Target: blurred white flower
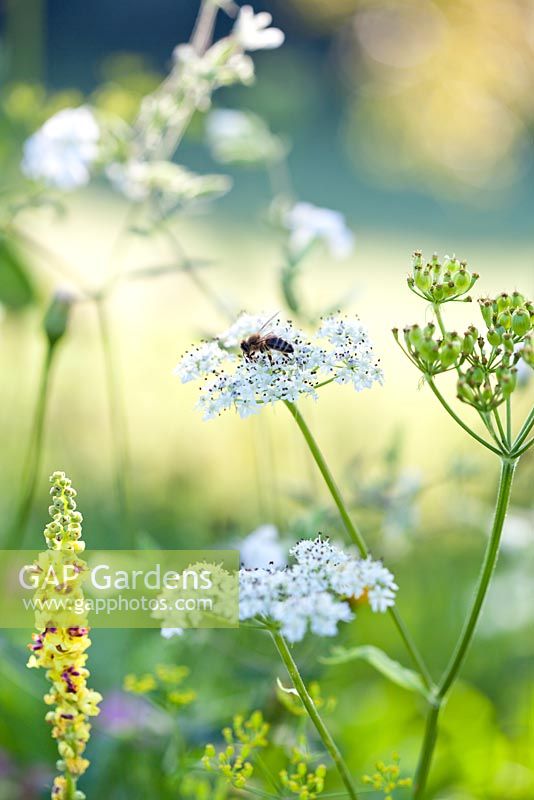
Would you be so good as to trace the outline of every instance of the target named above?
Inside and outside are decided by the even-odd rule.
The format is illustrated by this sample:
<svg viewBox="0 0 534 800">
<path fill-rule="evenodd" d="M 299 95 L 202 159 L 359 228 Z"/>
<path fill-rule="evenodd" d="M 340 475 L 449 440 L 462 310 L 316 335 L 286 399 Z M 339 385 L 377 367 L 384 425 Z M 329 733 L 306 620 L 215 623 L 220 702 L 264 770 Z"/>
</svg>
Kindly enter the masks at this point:
<svg viewBox="0 0 534 800">
<path fill-rule="evenodd" d="M 219 109 L 211 112 L 207 118 L 206 125 L 206 136 L 208 145 L 214 158 L 223 163 L 259 164 L 271 162 L 280 158 L 285 152 L 284 144 L 277 136 L 273 135 L 262 118 L 252 113 L 229 109 Z"/>
<path fill-rule="evenodd" d="M 33 180 L 41 180 L 51 186 L 66 190 L 73 189 L 87 184 L 91 176 L 91 168 L 99 154 L 100 129 L 93 113 L 87 106 L 72 109 L 68 108 L 58 112 L 47 120 L 42 127 L 25 142 L 21 169 L 26 176 Z"/>
<path fill-rule="evenodd" d="M 251 51 L 262 49 L 272 49 L 280 47 L 283 43 L 285 39 L 284 33 L 278 28 L 269 27 L 272 21 L 272 15 L 267 12 L 261 12 L 256 14 L 250 5 L 246 5 L 241 7 L 233 29 L 233 33 L 235 38 L 243 49 Z"/>
<path fill-rule="evenodd" d="M 219 40 L 204 53 L 199 55 L 191 44 L 180 44 L 174 49 L 173 57 L 176 65 L 170 78 L 172 82 L 174 90 L 178 95 L 182 95 L 197 108 L 204 111 L 209 108 L 212 94 L 217 88 L 237 83 L 250 84 L 254 78 L 254 65 L 252 59 L 241 52 L 236 52 L 235 43 L 229 38 Z"/>
<path fill-rule="evenodd" d="M 286 562 L 285 550 L 280 543 L 278 531 L 275 525 L 266 524 L 259 527 L 245 538 L 239 546 L 242 566 L 248 569 L 273 566 L 271 567 L 277 568 L 283 566 Z"/>
<path fill-rule="evenodd" d="M 348 622 L 354 618 L 350 601 L 367 600 L 372 610 L 381 614 L 394 605 L 397 586 L 391 573 L 381 563 L 370 558 L 363 559 L 351 553 L 345 553 L 320 536 L 313 540 L 302 540 L 289 551 L 295 561 L 294 565 L 281 569 L 270 568 L 240 569 L 240 620 L 257 618 L 268 623 L 277 623 L 282 634 L 291 642 L 301 641 L 308 629 L 319 636 L 335 636 L 339 621 Z"/>
<path fill-rule="evenodd" d="M 334 258 L 341 259 L 346 257 L 352 252 L 354 245 L 354 235 L 347 226 L 344 215 L 339 212 L 325 208 L 321 208 L 307 202 L 297 202 L 285 215 L 284 223 L 290 232 L 289 246 L 293 254 L 298 255 L 306 248 L 316 240 L 322 240 L 326 245 Z"/>
<path fill-rule="evenodd" d="M 170 639 L 177 636 L 182 636 L 184 632 L 184 628 L 161 627 L 161 633 L 162 637 L 166 639 Z"/>
<path fill-rule="evenodd" d="M 151 196 L 158 196 L 163 208 L 171 208 L 176 205 L 204 199 L 212 199 L 225 193 L 231 188 L 231 179 L 223 175 L 198 175 L 177 164 L 165 161 L 134 161 L 122 163 L 114 163 L 107 166 L 106 173 L 114 188 L 134 202 L 140 202 Z"/>
<path fill-rule="evenodd" d="M 243 417 L 259 412 L 263 406 L 282 400 L 295 403 L 303 394 L 317 399 L 317 388 L 326 382 L 350 383 L 357 392 L 370 387 L 376 382 L 382 383 L 383 376 L 366 331 L 358 321 L 345 319 L 336 315 L 325 319 L 314 339 L 307 341 L 303 332 L 293 327 L 291 322 L 269 321 L 269 317 L 253 316 L 245 314 L 215 341 L 208 351 L 206 345 L 186 353 L 177 365 L 175 372 L 183 382 L 203 378 L 198 406 L 203 411 L 204 419 L 209 419 L 232 407 Z M 290 353 L 282 353 L 271 349 L 266 353 L 257 353 L 251 360 L 226 349 L 237 346 L 242 339 L 261 329 L 267 321 L 264 332 L 282 339 L 293 347 Z"/>
</svg>

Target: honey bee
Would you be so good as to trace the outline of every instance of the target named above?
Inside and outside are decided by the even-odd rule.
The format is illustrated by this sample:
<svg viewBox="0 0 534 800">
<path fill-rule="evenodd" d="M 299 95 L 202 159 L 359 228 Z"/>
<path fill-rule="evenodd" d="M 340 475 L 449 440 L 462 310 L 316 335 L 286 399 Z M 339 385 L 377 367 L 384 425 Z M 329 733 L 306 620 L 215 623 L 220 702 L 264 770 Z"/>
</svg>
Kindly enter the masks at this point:
<svg viewBox="0 0 534 800">
<path fill-rule="evenodd" d="M 264 353 L 268 356 L 270 362 L 272 363 L 271 350 L 277 351 L 285 355 L 293 354 L 294 350 L 293 345 L 282 338 L 271 332 L 262 333 L 269 324 L 277 315 L 276 313 L 264 323 L 258 332 L 251 334 L 248 338 L 241 341 L 240 346 L 245 359 L 252 361 L 257 354 Z"/>
</svg>

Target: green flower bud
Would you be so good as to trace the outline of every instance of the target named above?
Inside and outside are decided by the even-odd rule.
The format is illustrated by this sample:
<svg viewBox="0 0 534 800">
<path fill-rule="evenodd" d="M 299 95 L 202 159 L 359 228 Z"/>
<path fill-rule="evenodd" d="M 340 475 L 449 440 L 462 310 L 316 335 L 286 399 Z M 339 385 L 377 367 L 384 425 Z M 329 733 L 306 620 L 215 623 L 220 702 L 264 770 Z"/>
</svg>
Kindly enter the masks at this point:
<svg viewBox="0 0 534 800">
<path fill-rule="evenodd" d="M 496 302 L 497 306 L 497 310 L 499 313 L 508 310 L 511 304 L 511 299 L 507 293 L 503 292 L 497 297 Z"/>
<path fill-rule="evenodd" d="M 472 388 L 468 385 L 464 378 L 460 378 L 457 383 L 457 394 L 458 398 L 462 401 L 470 404 L 474 404 L 476 398 Z"/>
<path fill-rule="evenodd" d="M 512 316 L 509 311 L 505 310 L 498 315 L 497 322 L 498 325 L 506 330 L 510 330 L 512 323 Z"/>
<path fill-rule="evenodd" d="M 456 290 L 454 282 L 450 280 L 443 284 L 444 298 L 447 299 L 451 297 L 456 294 Z"/>
<path fill-rule="evenodd" d="M 75 299 L 73 295 L 69 292 L 64 290 L 57 290 L 54 295 L 43 320 L 43 326 L 51 348 L 63 337 L 67 330 L 71 308 Z"/>
<path fill-rule="evenodd" d="M 530 330 L 531 324 L 530 315 L 526 309 L 519 308 L 513 313 L 512 320 L 512 331 L 518 336 L 522 337 Z"/>
<path fill-rule="evenodd" d="M 488 328 L 492 327 L 493 323 L 493 306 L 492 302 L 488 299 L 480 299 L 479 302 L 481 313 L 485 323 Z"/>
<path fill-rule="evenodd" d="M 480 387 L 484 381 L 485 377 L 484 369 L 480 366 L 476 366 L 469 369 L 466 374 L 466 382 L 472 387 Z"/>
<path fill-rule="evenodd" d="M 434 285 L 432 293 L 434 300 L 438 302 L 442 301 L 445 297 L 445 287 L 443 283 L 438 283 Z"/>
<path fill-rule="evenodd" d="M 435 324 L 431 322 L 426 325 L 423 331 L 424 336 L 427 337 L 432 337 L 435 331 Z"/>
<path fill-rule="evenodd" d="M 415 348 L 417 350 L 423 341 L 424 337 L 423 333 L 419 325 L 415 324 L 406 330 L 408 331 L 407 336 L 408 344 Z"/>
<path fill-rule="evenodd" d="M 446 255 L 445 257 L 444 262 L 444 268 L 448 273 L 454 274 L 459 271 L 460 267 L 460 263 L 458 259 L 454 258 L 449 259 Z"/>
<path fill-rule="evenodd" d="M 413 255 L 413 260 L 412 265 L 415 275 L 415 270 L 419 268 L 419 269 L 422 268 L 422 252 L 420 251 L 415 251 Z"/>
<path fill-rule="evenodd" d="M 437 360 L 439 354 L 439 350 L 438 345 L 431 337 L 425 336 L 421 345 L 417 349 L 418 353 L 423 359 L 429 363 L 432 363 Z"/>
<path fill-rule="evenodd" d="M 524 304 L 525 300 L 524 296 L 519 292 L 515 290 L 512 294 L 512 307 L 514 308 L 518 308 Z"/>
<path fill-rule="evenodd" d="M 476 341 L 476 337 L 470 331 L 466 331 L 462 342 L 461 351 L 463 355 L 467 356 L 472 354 L 474 350 Z"/>
<path fill-rule="evenodd" d="M 489 404 L 493 399 L 493 391 L 490 383 L 488 378 L 486 378 L 485 382 L 481 391 L 481 398 L 485 404 Z"/>
<path fill-rule="evenodd" d="M 419 290 L 425 293 L 428 292 L 432 284 L 432 280 L 429 269 L 424 270 L 420 269 L 415 273 L 415 284 Z"/>
<path fill-rule="evenodd" d="M 502 339 L 506 351 L 510 353 L 514 353 L 514 345 L 512 333 L 508 332 L 503 334 Z"/>
<path fill-rule="evenodd" d="M 489 328 L 487 335 L 488 342 L 493 346 L 497 346 L 501 344 L 501 333 L 493 328 Z"/>
<path fill-rule="evenodd" d="M 506 399 L 510 397 L 517 385 L 517 369 L 515 368 L 510 369 L 496 370 L 497 378 L 504 398 Z"/>
<path fill-rule="evenodd" d="M 444 368 L 447 368 L 454 364 L 460 353 L 461 347 L 459 343 L 448 341 L 444 341 L 439 348 L 439 358 L 441 363 Z"/>
<path fill-rule="evenodd" d="M 457 293 L 462 293 L 467 292 L 471 285 L 471 276 L 470 272 L 463 267 L 461 267 L 460 271 L 456 274 L 454 279 L 454 283 Z"/>
</svg>

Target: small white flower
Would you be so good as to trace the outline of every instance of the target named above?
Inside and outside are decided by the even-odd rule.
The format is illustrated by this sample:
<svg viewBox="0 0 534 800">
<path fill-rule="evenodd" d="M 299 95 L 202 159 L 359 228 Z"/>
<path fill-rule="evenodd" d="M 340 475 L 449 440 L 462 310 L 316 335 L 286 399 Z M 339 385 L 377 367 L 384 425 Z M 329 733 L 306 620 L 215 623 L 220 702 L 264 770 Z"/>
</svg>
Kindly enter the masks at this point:
<svg viewBox="0 0 534 800">
<path fill-rule="evenodd" d="M 161 628 L 161 636 L 166 639 L 170 639 L 176 636 L 182 636 L 184 632 L 183 628 L 170 628 L 165 627 Z"/>
<path fill-rule="evenodd" d="M 294 403 L 302 396 L 317 398 L 317 387 L 326 382 L 350 383 L 358 391 L 382 382 L 383 377 L 366 330 L 357 322 L 332 316 L 324 321 L 316 337 L 306 342 L 305 334 L 288 322 L 271 321 L 268 315 L 260 316 L 244 314 L 213 342 L 206 359 L 204 349 L 190 351 L 183 356 L 175 371 L 183 382 L 196 378 L 208 378 L 202 386 L 198 406 L 207 420 L 233 407 L 244 418 L 260 411 L 263 406 L 283 400 Z M 252 359 L 246 359 L 238 348 L 241 340 L 261 330 L 290 344 L 292 351 L 286 353 L 271 349 L 267 352 L 256 353 Z"/>
<path fill-rule="evenodd" d="M 91 178 L 91 168 L 99 155 L 100 128 L 91 110 L 86 106 L 73 109 L 63 109 L 47 120 L 42 127 L 25 142 L 21 169 L 26 176 L 33 180 L 41 180 L 51 186 L 66 190 L 72 189 L 86 185 Z"/>
<path fill-rule="evenodd" d="M 177 93 L 182 95 L 197 108 L 204 111 L 210 108 L 212 93 L 219 87 L 232 85 L 237 83 L 250 84 L 254 78 L 254 65 L 252 59 L 242 52 L 236 52 L 235 42 L 227 38 L 220 40 L 214 44 L 203 54 L 199 54 L 191 44 L 181 44 L 176 47 L 173 54 L 175 65 L 172 75 L 173 82 Z"/>
<path fill-rule="evenodd" d="M 334 258 L 341 259 L 347 257 L 352 252 L 354 244 L 354 235 L 347 226 L 344 215 L 339 212 L 325 208 L 321 208 L 307 202 L 299 202 L 290 209 L 285 216 L 284 222 L 290 233 L 289 245 L 293 255 L 298 255 L 314 242 L 320 240 L 324 242 Z"/>
<path fill-rule="evenodd" d="M 248 569 L 260 568 L 261 567 L 266 568 L 270 565 L 275 568 L 278 568 L 285 564 L 285 551 L 279 541 L 277 528 L 273 525 L 267 524 L 259 527 L 245 538 L 239 547 L 242 566 Z"/>
<path fill-rule="evenodd" d="M 261 164 L 272 162 L 280 158 L 286 149 L 280 139 L 272 134 L 264 120 L 252 113 L 229 109 L 218 109 L 213 111 L 208 115 L 206 123 L 206 137 L 208 145 L 214 158 L 222 163 Z"/>
<path fill-rule="evenodd" d="M 291 642 L 301 641 L 308 630 L 320 636 L 335 636 L 339 622 L 349 622 L 355 617 L 348 600 L 367 599 L 373 612 L 383 613 L 394 604 L 397 588 L 393 575 L 380 563 L 369 558 L 363 559 L 350 553 L 345 553 L 320 536 L 313 540 L 303 540 L 293 547 L 290 552 L 296 563 L 283 569 L 268 568 L 241 569 L 239 575 L 239 614 L 241 620 L 254 619 L 269 624 L 277 624 L 282 634 Z"/>
<path fill-rule="evenodd" d="M 272 15 L 267 12 L 261 12 L 256 14 L 250 5 L 246 5 L 241 7 L 233 29 L 233 34 L 238 43 L 244 50 L 253 51 L 263 49 L 274 49 L 280 47 L 283 43 L 285 39 L 284 33 L 278 28 L 269 27 L 272 21 Z"/>
<path fill-rule="evenodd" d="M 207 342 L 188 352 L 181 360 L 175 369 L 174 374 L 178 376 L 181 380 L 184 383 L 201 378 L 207 373 L 216 371 L 223 360 L 228 357 L 216 342 Z"/>
</svg>

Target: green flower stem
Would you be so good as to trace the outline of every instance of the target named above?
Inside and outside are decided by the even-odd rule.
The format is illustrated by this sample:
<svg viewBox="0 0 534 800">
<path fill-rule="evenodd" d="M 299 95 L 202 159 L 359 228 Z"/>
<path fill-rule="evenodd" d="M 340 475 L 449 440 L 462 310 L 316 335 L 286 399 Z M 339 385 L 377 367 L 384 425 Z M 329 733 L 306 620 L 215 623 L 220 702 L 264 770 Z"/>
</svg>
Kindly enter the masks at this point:
<svg viewBox="0 0 534 800">
<path fill-rule="evenodd" d="M 506 436 L 509 448 L 512 446 L 512 418 L 511 399 L 509 395 L 506 400 Z"/>
<path fill-rule="evenodd" d="M 534 406 L 530 412 L 526 419 L 513 444 L 512 449 L 512 453 L 515 454 L 520 446 L 524 442 L 531 430 L 534 425 Z"/>
<path fill-rule="evenodd" d="M 463 421 L 453 410 L 449 405 L 437 387 L 431 375 L 425 375 L 426 379 L 429 386 L 441 404 L 447 412 L 463 430 L 485 447 L 500 456 L 501 455 L 501 451 L 481 437 L 467 425 Z"/>
<path fill-rule="evenodd" d="M 191 39 L 191 43 L 198 54 L 203 54 L 210 46 L 216 19 L 220 6 L 215 0 L 203 0 L 195 24 L 193 33 Z"/>
<path fill-rule="evenodd" d="M 506 439 L 504 433 L 502 437 L 502 443 L 498 438 L 493 428 L 489 415 L 485 414 L 477 409 L 479 415 L 483 423 L 496 444 L 499 450 L 506 449 Z M 433 303 L 433 310 L 441 332 L 444 339 L 447 334 L 446 328 L 441 313 L 441 307 L 439 303 Z M 498 426 L 502 432 L 502 425 L 498 413 L 495 409 L 495 414 Z M 455 368 L 458 375 L 461 376 L 461 371 L 457 363 Z"/>
<path fill-rule="evenodd" d="M 297 407 L 289 401 L 285 401 L 285 404 L 295 420 L 304 437 L 310 451 L 330 493 L 339 513 L 345 528 L 351 539 L 358 549 L 363 558 L 369 556 L 369 550 L 361 533 L 352 521 L 343 498 L 325 459 L 318 445 L 305 421 Z M 425 663 L 396 608 L 392 607 L 387 610 L 401 637 L 403 642 L 427 689 L 433 691 L 433 682 Z"/>
<path fill-rule="evenodd" d="M 514 458 L 518 458 L 526 452 L 534 443 L 534 438 L 530 439 L 526 444 L 513 454 Z"/>
<path fill-rule="evenodd" d="M 14 519 L 6 537 L 4 549 L 20 549 L 23 545 L 26 525 L 33 505 L 39 471 L 42 459 L 44 431 L 52 367 L 56 350 L 55 345 L 48 342 L 43 364 L 34 419 L 24 466 L 22 481 L 22 492 Z"/>
<path fill-rule="evenodd" d="M 493 413 L 499 432 L 501 441 L 504 446 L 508 449 L 511 443 L 507 433 L 505 432 L 498 409 L 493 409 Z"/>
<path fill-rule="evenodd" d="M 95 303 L 97 313 L 99 330 L 103 353 L 110 414 L 110 422 L 113 447 L 114 471 L 114 476 L 121 528 L 127 547 L 135 548 L 136 544 L 135 533 L 130 521 L 128 494 L 128 470 L 129 466 L 128 451 L 119 375 L 116 366 L 107 311 L 104 298 L 96 298 Z"/>
<path fill-rule="evenodd" d="M 416 775 L 414 797 L 417 800 L 424 797 L 426 784 L 436 741 L 439 715 L 444 699 L 456 680 L 465 659 L 474 634 L 497 560 L 502 531 L 509 503 L 515 469 L 517 460 L 504 458 L 501 461 L 501 473 L 492 529 L 486 550 L 471 609 L 468 615 L 449 664 L 440 682 L 435 696 L 436 702 L 429 712 L 419 763 Z"/>
<path fill-rule="evenodd" d="M 358 800 L 349 770 L 339 750 L 321 717 L 305 685 L 285 639 L 279 632 L 272 631 L 271 634 L 277 649 L 302 702 L 326 749 L 330 755 L 346 788 L 351 800 Z"/>
<path fill-rule="evenodd" d="M 76 778 L 67 772 L 65 775 L 66 783 L 66 800 L 75 800 L 75 797 L 77 789 L 77 782 Z"/>
</svg>

